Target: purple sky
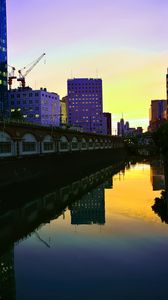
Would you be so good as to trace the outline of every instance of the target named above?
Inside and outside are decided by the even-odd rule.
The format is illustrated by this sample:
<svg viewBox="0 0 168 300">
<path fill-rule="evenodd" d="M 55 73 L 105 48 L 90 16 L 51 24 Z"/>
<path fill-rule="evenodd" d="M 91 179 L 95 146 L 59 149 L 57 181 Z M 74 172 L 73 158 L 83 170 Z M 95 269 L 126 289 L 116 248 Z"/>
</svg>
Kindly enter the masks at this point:
<svg viewBox="0 0 168 300">
<path fill-rule="evenodd" d="M 94 77 L 97 69 L 103 79 L 104 85 L 104 107 L 118 117 L 122 110 L 121 106 L 128 107 L 131 95 L 126 93 L 125 103 L 122 103 L 124 96 L 118 92 L 123 88 L 122 81 L 114 86 L 115 93 L 109 89 L 110 82 L 116 80 L 116 73 L 120 70 L 127 73 L 128 78 L 131 70 L 136 68 L 136 62 L 147 67 L 146 74 L 153 63 L 157 61 L 156 68 L 156 72 L 160 72 L 158 79 L 154 78 L 152 82 L 146 82 L 143 87 L 144 91 L 148 85 L 148 94 L 143 93 L 147 100 L 141 99 L 147 107 L 139 107 L 137 112 L 131 115 L 126 112 L 127 118 L 138 119 L 143 119 L 148 117 L 148 109 L 152 98 L 158 97 L 163 98 L 164 94 L 163 81 L 161 84 L 161 75 L 164 81 L 164 73 L 168 64 L 167 54 L 168 44 L 168 29 L 165 22 L 168 18 L 168 1 L 164 0 L 106 0 L 102 1 L 98 0 L 63 0 L 59 1 L 55 0 L 7 0 L 8 14 L 8 39 L 9 63 L 19 68 L 25 66 L 46 51 L 47 55 L 47 64 L 44 72 L 44 66 L 39 64 L 31 73 L 29 79 L 31 84 L 36 81 L 40 85 L 45 85 L 51 90 L 55 90 L 62 96 L 66 94 L 66 79 L 71 75 L 82 77 Z M 160 92 L 152 88 L 153 92 L 149 93 L 149 87 L 152 83 L 158 86 L 160 85 Z M 114 104 L 117 98 L 120 102 L 117 108 Z M 114 72 L 110 74 L 108 68 L 110 62 L 110 66 Z M 123 53 L 123 60 L 120 54 L 116 54 L 117 51 Z M 138 90 L 136 95 L 135 93 L 134 98 L 138 98 Z M 125 58 L 125 50 L 129 52 Z M 163 55 L 167 59 L 163 61 Z M 116 90 L 121 83 L 120 89 Z M 118 67 L 115 60 L 118 60 Z M 158 68 L 158 60 L 160 68 Z"/>
</svg>

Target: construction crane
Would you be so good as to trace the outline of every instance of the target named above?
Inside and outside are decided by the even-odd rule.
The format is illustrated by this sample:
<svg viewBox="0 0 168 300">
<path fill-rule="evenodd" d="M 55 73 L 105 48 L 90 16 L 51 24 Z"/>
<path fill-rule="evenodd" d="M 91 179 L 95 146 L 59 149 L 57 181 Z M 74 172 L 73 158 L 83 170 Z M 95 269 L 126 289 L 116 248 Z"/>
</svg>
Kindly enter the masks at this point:
<svg viewBox="0 0 168 300">
<path fill-rule="evenodd" d="M 12 66 L 8 65 L 11 69 L 12 68 L 11 72 L 9 73 L 8 78 L 9 90 L 11 90 L 12 86 L 13 79 L 17 79 L 17 75 L 16 77 L 15 74 L 16 68 Z"/>
<path fill-rule="evenodd" d="M 44 52 L 41 56 L 34 61 L 32 63 L 30 67 L 24 74 L 22 73 L 27 67 L 22 68 L 24 69 L 18 70 L 19 76 L 19 78 L 17 78 L 17 81 L 20 81 L 22 89 L 23 87 L 24 89 L 26 85 L 25 78 L 32 70 L 40 61 L 46 54 Z"/>
</svg>

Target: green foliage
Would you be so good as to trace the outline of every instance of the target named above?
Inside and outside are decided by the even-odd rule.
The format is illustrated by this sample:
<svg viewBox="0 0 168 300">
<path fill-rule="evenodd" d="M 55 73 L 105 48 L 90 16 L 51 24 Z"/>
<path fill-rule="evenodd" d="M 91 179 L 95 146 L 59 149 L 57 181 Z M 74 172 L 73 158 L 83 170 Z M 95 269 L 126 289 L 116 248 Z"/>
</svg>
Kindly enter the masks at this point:
<svg viewBox="0 0 168 300">
<path fill-rule="evenodd" d="M 160 126 L 160 127 L 157 131 L 153 133 L 152 137 L 158 149 L 160 149 L 161 153 L 165 155 L 166 154 L 168 154 L 168 122 L 167 122 Z"/>
</svg>

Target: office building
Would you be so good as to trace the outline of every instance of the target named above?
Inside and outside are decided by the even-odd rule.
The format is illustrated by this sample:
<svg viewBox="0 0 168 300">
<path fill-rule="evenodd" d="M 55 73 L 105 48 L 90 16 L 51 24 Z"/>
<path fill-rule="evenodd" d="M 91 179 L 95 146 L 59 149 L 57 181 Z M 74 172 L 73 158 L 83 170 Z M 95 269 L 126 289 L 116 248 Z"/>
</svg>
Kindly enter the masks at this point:
<svg viewBox="0 0 168 300">
<path fill-rule="evenodd" d="M 111 117 L 111 113 L 105 113 L 104 111 L 103 116 L 105 119 L 105 126 L 104 126 L 106 129 L 106 134 L 108 135 L 112 135 L 112 124 Z"/>
<path fill-rule="evenodd" d="M 122 119 L 121 117 L 120 122 L 117 122 L 117 135 L 120 136 L 124 136 L 125 130 L 125 125 L 123 117 Z M 128 127 L 128 124 L 127 125 Z"/>
<path fill-rule="evenodd" d="M 7 115 L 7 70 L 7 31 L 6 12 L 6 0 L 0 0 L 0 119 L 1 119 Z"/>
<path fill-rule="evenodd" d="M 102 79 L 76 78 L 74 79 L 69 79 L 67 83 L 68 95 L 68 121 L 69 125 L 73 125 L 78 126 L 82 128 L 84 132 L 91 132 L 101 134 L 106 134 L 106 128 L 104 128 L 103 116 L 102 105 Z"/>
<path fill-rule="evenodd" d="M 150 118 L 148 130 L 152 132 L 158 129 L 161 124 L 167 119 L 167 100 L 163 100 L 164 99 L 160 100 L 152 100 L 151 102 L 150 113 L 149 120 Z"/>
<path fill-rule="evenodd" d="M 20 88 L 11 90 L 8 93 L 8 98 L 9 106 L 11 113 L 11 119 L 14 112 L 20 112 L 23 119 L 27 122 L 34 123 L 42 125 L 46 125 L 60 126 L 60 102 L 59 95 L 53 92 L 48 92 L 46 88 L 38 90 L 33 90 L 29 87 L 24 88 Z"/>
<path fill-rule="evenodd" d="M 119 120 L 121 121 L 117 123 L 117 134 L 118 136 L 122 136 L 123 138 L 123 136 L 127 137 L 130 136 L 134 136 L 141 135 L 143 132 L 143 128 L 141 127 L 133 128 L 135 127 L 130 127 L 129 122 L 127 121 L 125 122 L 123 118 Z"/>
</svg>

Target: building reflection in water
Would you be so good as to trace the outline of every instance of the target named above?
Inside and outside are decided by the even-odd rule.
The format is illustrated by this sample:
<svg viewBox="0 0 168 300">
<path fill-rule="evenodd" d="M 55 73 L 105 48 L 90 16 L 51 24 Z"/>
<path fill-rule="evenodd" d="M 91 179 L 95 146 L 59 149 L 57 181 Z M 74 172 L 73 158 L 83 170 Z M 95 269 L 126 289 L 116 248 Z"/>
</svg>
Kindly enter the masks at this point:
<svg viewBox="0 0 168 300">
<path fill-rule="evenodd" d="M 93 224 L 97 224 L 101 225 L 105 224 L 105 205 L 104 192 L 105 188 L 113 187 L 112 186 L 112 180 L 110 177 L 110 179 L 96 188 L 89 192 L 85 195 L 78 201 L 77 201 L 70 206 L 69 207 L 71 215 L 71 223 L 72 225 Z"/>
<path fill-rule="evenodd" d="M 165 189 L 165 180 L 164 171 L 164 167 L 162 162 L 158 160 L 159 161 L 153 161 L 150 165 L 150 173 L 151 183 L 153 187 L 153 191 L 156 191 Z"/>
<path fill-rule="evenodd" d="M 155 162 L 155 166 L 152 169 L 152 171 L 154 175 L 153 177 L 156 177 L 154 181 L 153 182 L 155 183 L 154 188 L 158 190 L 162 190 L 161 193 L 160 197 L 155 198 L 154 203 L 152 206 L 152 210 L 160 217 L 161 221 L 168 224 L 168 179 L 168 169 L 167 171 L 161 163 L 162 162 L 157 162 L 157 166 Z"/>
<path fill-rule="evenodd" d="M 0 257 L 0 299 L 5 300 L 15 300 L 16 298 L 15 276 L 14 263 L 14 248 L 12 247 L 11 249 L 6 252 L 6 254 Z"/>
<path fill-rule="evenodd" d="M 28 202 L 26 195 L 18 192 L 16 195 L 11 191 L 8 196 L 9 200 L 2 202 L 1 198 L 0 219 L 0 299 L 7 300 L 11 300 L 16 299 L 15 279 L 14 260 L 14 245 L 27 238 L 31 233 L 35 232 L 38 239 L 48 247 L 51 246 L 42 239 L 36 231 L 42 226 L 54 219 L 54 220 L 64 213 L 69 205 L 71 212 L 71 224 L 105 224 L 105 205 L 104 192 L 105 188 L 112 188 L 112 175 L 120 171 L 124 163 L 117 163 L 111 166 L 62 187 L 58 187 L 53 191 L 42 196 L 31 196 Z M 17 201 L 11 201 L 14 197 Z M 75 203 L 77 199 L 81 199 Z"/>
</svg>

